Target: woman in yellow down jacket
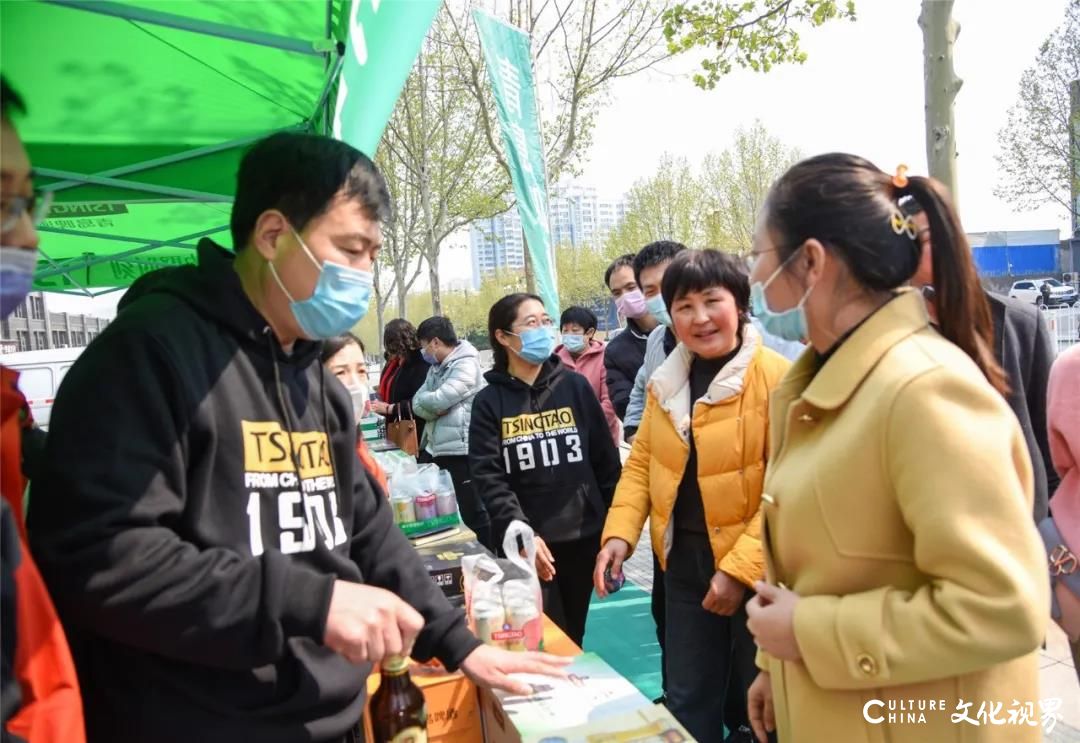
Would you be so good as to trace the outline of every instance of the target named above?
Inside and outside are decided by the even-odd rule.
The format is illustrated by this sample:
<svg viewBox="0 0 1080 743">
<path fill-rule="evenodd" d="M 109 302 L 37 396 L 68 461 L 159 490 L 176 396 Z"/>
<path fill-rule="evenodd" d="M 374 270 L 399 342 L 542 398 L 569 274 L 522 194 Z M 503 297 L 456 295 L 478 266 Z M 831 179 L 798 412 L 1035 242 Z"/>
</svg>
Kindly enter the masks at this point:
<svg viewBox="0 0 1080 743">
<path fill-rule="evenodd" d="M 765 486 L 763 535 L 769 582 L 748 605 L 749 625 L 760 647 L 760 674 L 750 691 L 750 715 L 760 740 L 775 724 L 781 743 L 1042 741 L 1036 648 L 1044 637 L 1049 593 L 1043 547 L 1030 517 L 1033 499 L 1032 468 L 1021 428 L 1000 393 L 1007 381 L 994 359 L 991 317 L 958 216 L 938 185 L 926 178 L 887 175 L 860 157 L 830 153 L 796 164 L 774 185 L 762 212 L 755 238 L 752 298 L 755 314 L 774 335 L 809 338 L 811 347 L 793 366 L 771 399 L 772 447 Z M 914 198 L 928 217 L 932 241 L 938 327 L 931 326 L 922 294 L 901 288 L 915 272 L 920 255 L 916 229 L 898 206 L 903 199 Z"/>
<path fill-rule="evenodd" d="M 745 272 L 732 256 L 712 250 L 687 251 L 675 257 L 664 275 L 662 293 L 680 343 L 650 380 L 645 412 L 606 521 L 594 576 L 597 593 L 605 597 L 605 570 L 618 577 L 649 516 L 653 548 L 665 569 L 667 705 L 699 743 L 723 742 L 723 727 L 750 735 L 744 698 L 756 672 L 754 643 L 746 627 L 745 605 L 752 585 L 765 575 L 760 536 L 760 501 L 767 457 L 769 395 L 790 364 L 765 346 L 749 320 L 749 283 Z"/>
</svg>

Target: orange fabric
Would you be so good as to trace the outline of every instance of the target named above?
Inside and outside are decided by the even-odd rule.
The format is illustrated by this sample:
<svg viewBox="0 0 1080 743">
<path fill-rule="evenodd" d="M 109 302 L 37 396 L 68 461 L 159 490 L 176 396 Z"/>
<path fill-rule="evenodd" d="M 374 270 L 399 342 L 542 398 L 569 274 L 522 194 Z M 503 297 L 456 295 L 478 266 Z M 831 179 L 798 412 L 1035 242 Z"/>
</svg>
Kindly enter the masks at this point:
<svg viewBox="0 0 1080 743">
<path fill-rule="evenodd" d="M 360 460 L 363 465 L 382 487 L 384 495 L 388 495 L 389 492 L 387 475 L 378 463 L 370 450 L 362 438 L 358 438 L 357 447 L 357 453 Z"/>
<path fill-rule="evenodd" d="M 8 721 L 7 730 L 31 743 L 85 743 L 83 712 L 76 673 L 65 635 L 44 584 L 27 546 L 22 504 L 26 482 L 22 475 L 20 458 L 21 428 L 31 422 L 25 399 L 16 386 L 18 373 L 0 366 L 0 492 L 15 514 L 20 537 L 20 563 L 15 571 L 16 593 L 16 642 L 15 675 L 21 686 L 22 704 L 18 713 Z"/>
</svg>

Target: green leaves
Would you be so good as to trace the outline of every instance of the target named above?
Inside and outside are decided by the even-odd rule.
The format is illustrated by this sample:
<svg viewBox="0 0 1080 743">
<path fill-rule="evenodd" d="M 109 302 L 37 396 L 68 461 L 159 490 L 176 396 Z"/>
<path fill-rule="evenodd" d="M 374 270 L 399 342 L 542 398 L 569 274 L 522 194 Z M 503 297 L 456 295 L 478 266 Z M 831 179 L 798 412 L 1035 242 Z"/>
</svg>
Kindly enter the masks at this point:
<svg viewBox="0 0 1080 743">
<path fill-rule="evenodd" d="M 703 89 L 713 89 L 719 80 L 736 66 L 766 73 L 779 64 L 805 62 L 807 55 L 801 48 L 797 26 L 818 27 L 833 19 L 856 20 L 854 0 L 848 0 L 843 6 L 835 0 L 750 0 L 740 3 L 717 0 L 702 0 L 695 3 L 678 3 L 663 13 L 663 30 L 670 54 L 679 54 L 698 48 L 708 50 L 709 56 L 700 62 L 704 73 L 693 76 L 694 84 Z"/>
<path fill-rule="evenodd" d="M 605 254 L 612 256 L 640 250 L 647 243 L 657 240 L 675 240 L 695 248 L 716 248 L 743 255 L 749 252 L 756 220 L 772 184 L 802 155 L 768 132 L 759 120 L 750 127 L 738 129 L 731 145 L 724 152 L 707 154 L 699 171 L 694 171 L 686 159 L 664 155 L 652 176 L 637 182 L 629 192 L 626 219 L 608 238 Z"/>
</svg>

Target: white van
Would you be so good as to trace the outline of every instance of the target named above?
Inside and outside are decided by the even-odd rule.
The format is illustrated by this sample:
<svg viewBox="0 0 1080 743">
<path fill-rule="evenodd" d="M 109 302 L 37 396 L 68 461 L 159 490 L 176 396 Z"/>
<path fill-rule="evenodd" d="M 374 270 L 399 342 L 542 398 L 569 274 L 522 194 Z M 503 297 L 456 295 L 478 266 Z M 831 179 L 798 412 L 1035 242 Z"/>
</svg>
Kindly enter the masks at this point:
<svg viewBox="0 0 1080 743">
<path fill-rule="evenodd" d="M 0 363 L 20 373 L 19 388 L 28 401 L 34 421 L 43 429 L 47 429 L 55 396 L 62 380 L 85 347 L 76 347 L 11 353 L 0 355 Z"/>
</svg>

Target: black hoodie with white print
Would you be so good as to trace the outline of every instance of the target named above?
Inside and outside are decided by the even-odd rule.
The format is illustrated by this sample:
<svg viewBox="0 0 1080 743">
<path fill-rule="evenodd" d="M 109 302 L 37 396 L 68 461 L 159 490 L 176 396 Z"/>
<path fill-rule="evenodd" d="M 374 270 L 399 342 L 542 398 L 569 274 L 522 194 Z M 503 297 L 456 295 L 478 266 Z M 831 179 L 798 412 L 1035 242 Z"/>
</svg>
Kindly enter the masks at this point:
<svg viewBox="0 0 1080 743">
<path fill-rule="evenodd" d="M 260 743 L 338 740 L 361 719 L 368 665 L 355 666 L 322 644 L 335 579 L 380 586 L 401 596 L 422 614 L 427 622 L 412 654 L 421 660 L 436 656 L 453 668 L 480 644 L 429 577 L 408 541 L 394 525 L 389 504 L 373 490 L 355 454 L 356 431 L 348 392 L 318 363 L 319 343 L 299 340 L 287 355 L 243 291 L 229 252 L 205 239 L 198 248 L 199 264 L 154 272 L 137 281 L 122 301 L 119 315 L 70 369 L 55 402 L 41 476 L 32 484 L 29 520 L 31 544 L 69 634 L 80 677 L 90 742 L 256 741 Z"/>
<path fill-rule="evenodd" d="M 469 437 L 470 473 L 491 517 L 495 544 L 501 544 L 506 529 L 514 519 L 528 522 L 538 536 L 549 542 L 567 542 L 595 534 L 601 530 L 621 472 L 620 456 L 612 441 L 601 405 L 588 381 L 552 356 L 545 363 L 532 386 L 501 370 L 492 370 L 485 375 L 488 385 L 474 398 Z"/>
</svg>

